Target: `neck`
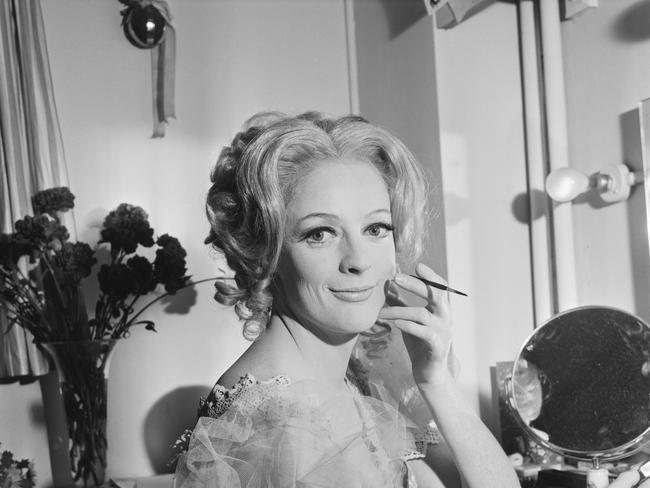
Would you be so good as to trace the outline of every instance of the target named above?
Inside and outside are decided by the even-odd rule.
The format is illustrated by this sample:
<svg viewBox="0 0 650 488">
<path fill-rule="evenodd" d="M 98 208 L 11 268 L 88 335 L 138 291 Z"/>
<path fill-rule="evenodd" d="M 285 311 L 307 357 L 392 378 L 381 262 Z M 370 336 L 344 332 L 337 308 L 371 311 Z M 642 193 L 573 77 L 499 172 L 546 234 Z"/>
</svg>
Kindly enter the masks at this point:
<svg viewBox="0 0 650 488">
<path fill-rule="evenodd" d="M 276 350 L 286 352 L 287 348 L 294 353 L 287 356 L 291 358 L 289 368 L 294 371 L 288 372 L 292 379 L 307 378 L 316 380 L 335 387 L 341 386 L 344 380 L 350 356 L 357 339 L 357 334 L 335 335 L 328 335 L 312 331 L 298 322 L 295 318 L 287 314 L 279 313 L 272 316 L 267 330 L 264 334 L 268 340 L 274 342 Z"/>
</svg>

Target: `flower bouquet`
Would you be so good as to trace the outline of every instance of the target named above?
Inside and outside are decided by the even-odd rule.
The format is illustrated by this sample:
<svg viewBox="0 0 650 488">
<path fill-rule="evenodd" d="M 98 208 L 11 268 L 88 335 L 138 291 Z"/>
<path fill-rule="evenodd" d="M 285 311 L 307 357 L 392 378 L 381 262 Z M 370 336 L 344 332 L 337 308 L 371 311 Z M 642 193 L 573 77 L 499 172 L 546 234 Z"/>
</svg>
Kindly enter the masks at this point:
<svg viewBox="0 0 650 488">
<path fill-rule="evenodd" d="M 131 327 L 139 325 L 155 332 L 154 322 L 142 318 L 143 312 L 157 301 L 185 287 L 207 280 L 191 283 L 186 273 L 185 251 L 177 239 L 167 234 L 155 238 L 143 208 L 123 203 L 108 214 L 103 223 L 100 239 L 95 249 L 83 242 L 70 242 L 68 230 L 61 223 L 61 214 L 74 207 L 74 196 L 65 186 L 41 191 L 32 197 L 33 215 L 16 221 L 13 234 L 0 234 L 0 313 L 5 313 L 11 326 L 20 326 L 32 334 L 35 341 L 49 352 L 57 368 L 68 422 L 70 463 L 74 480 L 101 485 L 104 480 L 106 464 L 106 382 L 109 359 L 116 339 L 128 337 Z M 100 260 L 104 260 L 95 275 L 99 290 L 94 305 L 87 306 L 83 286 Z M 141 248 L 155 247 L 154 259 L 135 253 Z M 161 288 L 158 296 L 141 305 L 140 299 Z M 88 309 L 95 312 L 89 318 Z"/>
<path fill-rule="evenodd" d="M 33 463 L 26 459 L 19 460 L 15 460 L 11 451 L 4 450 L 0 455 L 0 488 L 32 488 L 35 484 L 35 473 Z"/>
</svg>

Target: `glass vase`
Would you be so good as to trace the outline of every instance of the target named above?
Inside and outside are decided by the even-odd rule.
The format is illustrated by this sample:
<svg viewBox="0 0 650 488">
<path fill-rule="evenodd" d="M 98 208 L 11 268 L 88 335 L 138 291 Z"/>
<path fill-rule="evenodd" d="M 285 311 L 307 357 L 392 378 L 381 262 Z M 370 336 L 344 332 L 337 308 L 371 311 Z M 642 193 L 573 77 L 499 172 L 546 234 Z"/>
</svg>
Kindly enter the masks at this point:
<svg viewBox="0 0 650 488">
<path fill-rule="evenodd" d="M 107 439 L 106 435 L 107 415 L 107 385 L 110 360 L 117 340 L 111 339 L 45 343 L 41 344 L 51 357 L 58 374 L 59 390 L 63 400 L 67 422 L 69 461 L 74 482 L 85 487 L 103 485 L 106 479 L 107 463 Z"/>
</svg>

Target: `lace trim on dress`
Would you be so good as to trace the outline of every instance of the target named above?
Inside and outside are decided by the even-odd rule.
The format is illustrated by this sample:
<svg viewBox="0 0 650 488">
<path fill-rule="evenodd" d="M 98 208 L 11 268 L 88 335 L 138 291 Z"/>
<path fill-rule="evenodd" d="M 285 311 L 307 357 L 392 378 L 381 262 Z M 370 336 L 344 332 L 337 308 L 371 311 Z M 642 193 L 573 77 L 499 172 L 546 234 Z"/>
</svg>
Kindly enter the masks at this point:
<svg viewBox="0 0 650 488">
<path fill-rule="evenodd" d="M 198 417 L 208 417 L 217 418 L 224 414 L 231 406 L 231 405 L 243 395 L 249 387 L 257 384 L 270 385 L 287 385 L 291 384 L 291 380 L 285 375 L 278 375 L 266 380 L 258 381 L 252 374 L 248 373 L 243 376 L 229 389 L 218 384 L 216 384 L 207 396 L 199 400 Z M 260 398 L 257 404 L 261 404 L 264 399 Z"/>
<path fill-rule="evenodd" d="M 246 373 L 229 389 L 217 383 L 205 398 L 201 398 L 199 402 L 198 417 L 220 418 L 232 405 L 236 401 L 241 401 L 250 387 L 257 384 L 264 385 L 290 385 L 292 380 L 286 375 L 278 375 L 265 380 L 258 380 L 250 373 Z M 407 450 L 402 457 L 403 462 L 424 458 L 428 444 L 436 444 L 440 442 L 441 436 L 435 425 L 428 425 L 425 431 L 417 431 L 414 436 L 415 448 Z M 364 396 L 359 385 L 350 378 L 346 376 L 344 380 L 349 389 L 357 396 Z M 247 409 L 255 408 L 267 399 L 257 394 L 254 398 L 248 399 Z"/>
<path fill-rule="evenodd" d="M 419 457 L 424 457 L 429 444 L 433 444 L 433 445 L 441 443 L 442 439 L 442 435 L 433 421 L 423 430 L 419 429 L 414 433 L 416 449 L 422 455 Z"/>
<path fill-rule="evenodd" d="M 413 460 L 419 459 L 423 459 L 425 456 L 420 451 L 416 449 L 417 450 L 410 450 L 405 453 L 402 457 L 402 459 L 406 462 Z"/>
<path fill-rule="evenodd" d="M 232 388 L 214 387 L 206 399 L 205 408 L 215 412 L 227 408 L 218 418 L 200 417 L 192 435 L 187 450 L 179 460 L 176 473 L 176 487 L 181 488 L 213 488 L 220 486 L 243 488 L 327 487 L 366 488 L 400 488 L 416 486 L 414 476 L 401 456 L 414 448 L 413 439 L 406 429 L 404 420 L 397 410 L 380 400 L 357 394 L 352 387 L 345 391 L 333 390 L 315 381 L 305 380 L 292 383 L 287 376 L 259 382 L 251 375 L 245 375 Z"/>
</svg>

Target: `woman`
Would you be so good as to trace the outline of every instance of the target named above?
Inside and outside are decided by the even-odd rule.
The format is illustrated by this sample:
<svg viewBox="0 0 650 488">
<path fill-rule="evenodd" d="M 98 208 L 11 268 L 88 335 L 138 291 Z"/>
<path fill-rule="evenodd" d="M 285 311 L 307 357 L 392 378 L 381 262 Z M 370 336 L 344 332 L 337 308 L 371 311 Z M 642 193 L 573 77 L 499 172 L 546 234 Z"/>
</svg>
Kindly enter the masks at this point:
<svg viewBox="0 0 650 488">
<path fill-rule="evenodd" d="M 408 422 L 388 403 L 362 394 L 373 391 L 346 374 L 359 334 L 388 324 L 401 331 L 412 363 L 412 377 L 445 442 L 431 448 L 439 453 L 432 463 L 446 480 L 451 478 L 448 461 L 453 460 L 470 487 L 519 487 L 514 472 L 501 448 L 462 397 L 448 367 L 451 343 L 451 322 L 445 294 L 397 270 L 397 257 L 405 259 L 419 252 L 425 212 L 424 176 L 409 151 L 391 134 L 354 115 L 330 120 L 315 112 L 293 117 L 275 113 L 255 116 L 222 152 L 214 169 L 206 207 L 212 229 L 207 241 L 224 254 L 235 275 L 234 283 L 224 279 L 216 284 L 216 300 L 234 306 L 252 345 L 220 379 L 205 403 L 186 455 L 177 468 L 177 486 L 329 486 L 344 487 L 443 486 L 440 477 L 425 463 L 406 427 Z M 424 299 L 426 306 L 408 306 L 399 296 L 398 289 Z M 422 263 L 415 268 L 419 277 L 435 281 L 442 279 Z M 357 367 L 357 378 L 369 372 Z"/>
</svg>

